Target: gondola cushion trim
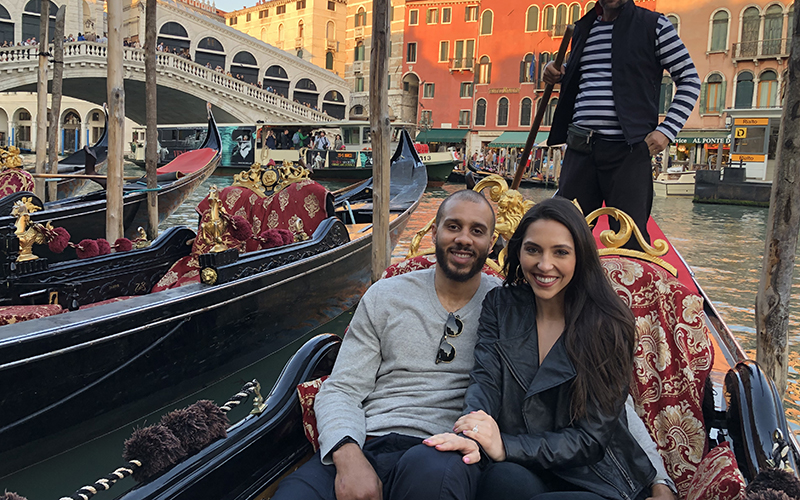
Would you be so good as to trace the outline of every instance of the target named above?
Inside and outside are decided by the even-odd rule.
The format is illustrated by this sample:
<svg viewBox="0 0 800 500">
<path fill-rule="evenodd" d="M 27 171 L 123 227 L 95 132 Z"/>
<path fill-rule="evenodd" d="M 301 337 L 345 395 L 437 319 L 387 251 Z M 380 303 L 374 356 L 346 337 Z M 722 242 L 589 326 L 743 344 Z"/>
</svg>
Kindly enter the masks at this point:
<svg viewBox="0 0 800 500">
<path fill-rule="evenodd" d="M 33 177 L 29 172 L 19 169 L 5 169 L 0 174 L 0 198 L 17 192 L 26 191 L 34 191 L 35 182 Z"/>
<path fill-rule="evenodd" d="M 317 424 L 314 408 L 314 402 L 323 382 L 329 377 L 327 375 L 320 378 L 299 384 L 297 390 L 302 410 L 302 419 L 305 436 L 312 445 L 315 453 L 319 448 Z"/>
<path fill-rule="evenodd" d="M 692 479 L 686 500 L 700 500 L 710 498 L 722 500 L 744 499 L 746 486 L 744 478 L 738 467 L 737 462 L 728 442 L 723 442 L 710 451 L 703 459 L 696 471 Z"/>
<path fill-rule="evenodd" d="M 0 325 L 6 325 L 13 324 L 29 320 L 51 316 L 67 312 L 59 304 L 44 304 L 42 305 L 17 305 L 0 307 Z"/>
</svg>

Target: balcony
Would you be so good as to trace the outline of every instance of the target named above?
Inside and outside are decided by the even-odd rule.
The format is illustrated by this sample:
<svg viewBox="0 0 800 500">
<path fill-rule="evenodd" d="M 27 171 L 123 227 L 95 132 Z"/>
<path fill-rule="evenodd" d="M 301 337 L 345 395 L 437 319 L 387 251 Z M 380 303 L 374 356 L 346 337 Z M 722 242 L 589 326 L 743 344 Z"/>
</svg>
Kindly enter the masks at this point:
<svg viewBox="0 0 800 500">
<path fill-rule="evenodd" d="M 747 60 L 772 59 L 788 58 L 790 49 L 791 38 L 784 38 L 782 39 L 771 39 L 734 43 L 731 50 L 731 57 L 734 62 Z"/>
<path fill-rule="evenodd" d="M 474 71 L 475 59 L 471 57 L 469 58 L 464 57 L 460 58 L 453 58 L 449 60 L 449 68 L 450 72 L 457 71 L 463 72 L 464 71 Z"/>
<path fill-rule="evenodd" d="M 284 47 L 284 41 L 280 40 L 274 43 L 274 46 L 279 49 L 283 49 Z"/>
<path fill-rule="evenodd" d="M 295 48 L 298 49 L 304 48 L 303 47 L 303 37 L 299 37 L 295 39 Z"/>
<path fill-rule="evenodd" d="M 355 35 L 354 35 L 356 39 L 365 37 L 364 36 L 364 27 L 362 26 L 358 26 L 360 27 L 355 27 Z"/>
<path fill-rule="evenodd" d="M 335 51 L 336 49 L 336 41 L 334 40 L 326 40 L 326 49 L 328 50 Z"/>
<path fill-rule="evenodd" d="M 352 66 L 354 74 L 355 73 L 362 73 L 363 69 L 364 61 L 354 61 Z"/>
</svg>

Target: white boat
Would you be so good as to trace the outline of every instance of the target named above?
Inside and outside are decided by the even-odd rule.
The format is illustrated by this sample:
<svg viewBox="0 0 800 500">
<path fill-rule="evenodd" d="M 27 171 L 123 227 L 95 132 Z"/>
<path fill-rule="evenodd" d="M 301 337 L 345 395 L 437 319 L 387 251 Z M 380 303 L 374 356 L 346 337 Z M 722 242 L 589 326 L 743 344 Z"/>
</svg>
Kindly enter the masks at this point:
<svg viewBox="0 0 800 500">
<path fill-rule="evenodd" d="M 657 178 L 653 181 L 654 193 L 657 196 L 693 196 L 695 184 L 695 171 L 668 172 L 659 173 Z"/>
</svg>

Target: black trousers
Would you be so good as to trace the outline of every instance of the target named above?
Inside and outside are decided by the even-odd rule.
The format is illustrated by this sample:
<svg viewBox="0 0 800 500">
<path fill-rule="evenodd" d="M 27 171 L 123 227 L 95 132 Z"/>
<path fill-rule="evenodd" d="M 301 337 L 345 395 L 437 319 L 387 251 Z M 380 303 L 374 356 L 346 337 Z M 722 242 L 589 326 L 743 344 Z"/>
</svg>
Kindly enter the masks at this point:
<svg viewBox="0 0 800 500">
<path fill-rule="evenodd" d="M 644 141 L 631 145 L 623 141 L 607 141 L 596 138 L 591 154 L 578 153 L 568 148 L 564 158 L 559 184 L 558 195 L 570 200 L 577 199 L 585 215 L 601 207 L 604 201 L 607 206 L 619 209 L 630 215 L 640 230 L 646 241 L 650 244 L 650 239 L 647 229 L 647 222 L 650 216 L 653 198 L 653 186 L 649 150 Z M 633 235 L 624 248 L 640 249 Z M 617 231 L 619 226 L 615 219 L 609 217 L 610 228 Z"/>
<path fill-rule="evenodd" d="M 440 452 L 421 443 L 420 438 L 396 434 L 390 434 L 367 441 L 363 449 L 364 454 L 383 483 L 383 500 L 474 500 L 480 471 L 478 464 L 468 465 L 462 461 L 460 452 Z M 322 465 L 318 451 L 309 461 L 281 482 L 273 500 L 336 500 L 335 485 L 336 468 L 332 465 Z"/>
</svg>

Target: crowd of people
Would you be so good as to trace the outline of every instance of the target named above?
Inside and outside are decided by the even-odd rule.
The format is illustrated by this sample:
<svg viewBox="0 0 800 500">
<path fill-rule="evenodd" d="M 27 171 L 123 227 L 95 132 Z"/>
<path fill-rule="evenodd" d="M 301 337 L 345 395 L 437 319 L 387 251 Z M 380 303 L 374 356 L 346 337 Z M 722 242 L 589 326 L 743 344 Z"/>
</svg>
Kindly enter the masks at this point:
<svg viewBox="0 0 800 500">
<path fill-rule="evenodd" d="M 259 136 L 264 132 L 264 144 L 268 149 L 298 150 L 302 148 L 309 148 L 317 150 L 341 150 L 345 149 L 344 143 L 340 134 L 336 134 L 332 143 L 328 138 L 327 134 L 323 129 L 316 132 L 308 130 L 299 129 L 292 134 L 288 128 L 276 131 L 271 128 L 266 128 L 266 131 L 259 131 Z"/>
<path fill-rule="evenodd" d="M 98 36 L 95 32 L 87 33 L 83 33 L 79 32 L 77 37 L 71 33 L 64 36 L 63 41 L 67 43 L 89 41 L 99 43 L 108 43 L 107 33 Z M 4 40 L 0 46 L 1 48 L 14 47 L 36 46 L 39 43 L 35 37 L 30 37 L 22 41 L 17 42 L 15 45 L 13 41 Z M 129 47 L 139 47 L 138 42 L 127 39 L 125 39 L 124 46 Z"/>
</svg>

